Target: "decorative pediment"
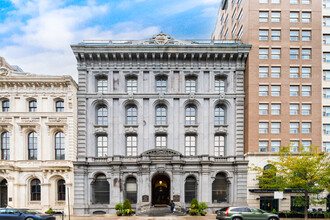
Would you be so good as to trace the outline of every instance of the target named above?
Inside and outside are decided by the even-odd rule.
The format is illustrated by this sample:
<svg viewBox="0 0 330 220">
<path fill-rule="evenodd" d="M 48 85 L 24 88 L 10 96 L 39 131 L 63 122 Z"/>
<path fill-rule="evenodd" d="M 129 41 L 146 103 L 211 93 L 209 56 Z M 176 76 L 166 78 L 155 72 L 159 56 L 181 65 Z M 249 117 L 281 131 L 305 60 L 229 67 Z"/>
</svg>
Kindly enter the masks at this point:
<svg viewBox="0 0 330 220">
<path fill-rule="evenodd" d="M 161 32 L 159 34 L 155 35 L 150 39 L 137 41 L 133 41 L 132 44 L 141 45 L 195 45 L 199 43 L 197 43 L 192 41 L 175 39 L 168 35 Z"/>
<path fill-rule="evenodd" d="M 168 157 L 177 156 L 181 156 L 183 155 L 179 152 L 171 149 L 166 148 L 164 149 L 156 148 L 154 149 L 153 149 L 146 151 L 141 154 L 142 156 L 146 156 L 163 157 Z"/>
</svg>

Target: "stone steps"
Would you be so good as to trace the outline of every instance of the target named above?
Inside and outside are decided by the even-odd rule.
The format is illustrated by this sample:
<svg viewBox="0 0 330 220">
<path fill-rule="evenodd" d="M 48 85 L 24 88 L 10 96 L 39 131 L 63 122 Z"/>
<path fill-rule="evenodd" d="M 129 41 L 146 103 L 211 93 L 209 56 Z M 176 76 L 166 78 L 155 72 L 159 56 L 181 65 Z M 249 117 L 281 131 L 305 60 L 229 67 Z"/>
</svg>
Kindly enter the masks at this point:
<svg viewBox="0 0 330 220">
<path fill-rule="evenodd" d="M 141 212 L 136 215 L 141 216 L 158 217 L 167 216 L 183 216 L 186 214 L 184 213 L 176 210 L 173 214 L 170 212 L 170 208 L 169 206 L 166 206 L 162 207 L 151 207 L 148 209 Z"/>
</svg>

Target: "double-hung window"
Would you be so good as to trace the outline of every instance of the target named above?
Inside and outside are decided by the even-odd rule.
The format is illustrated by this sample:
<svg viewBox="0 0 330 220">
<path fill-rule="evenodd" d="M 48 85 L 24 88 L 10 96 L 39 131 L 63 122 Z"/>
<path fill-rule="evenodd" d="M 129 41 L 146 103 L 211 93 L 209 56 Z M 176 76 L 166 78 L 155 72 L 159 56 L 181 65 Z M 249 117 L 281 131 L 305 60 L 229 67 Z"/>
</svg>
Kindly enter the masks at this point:
<svg viewBox="0 0 330 220">
<path fill-rule="evenodd" d="M 299 20 L 299 12 L 290 12 L 290 22 L 293 23 L 297 23 Z"/>
</svg>

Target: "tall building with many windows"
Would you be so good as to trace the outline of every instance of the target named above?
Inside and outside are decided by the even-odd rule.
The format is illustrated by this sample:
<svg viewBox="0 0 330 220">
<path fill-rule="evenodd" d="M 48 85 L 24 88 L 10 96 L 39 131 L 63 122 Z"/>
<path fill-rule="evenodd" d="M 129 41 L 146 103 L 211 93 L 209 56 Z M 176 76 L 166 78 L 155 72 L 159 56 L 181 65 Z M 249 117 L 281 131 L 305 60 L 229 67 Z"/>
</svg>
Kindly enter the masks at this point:
<svg viewBox="0 0 330 220">
<path fill-rule="evenodd" d="M 50 208 L 68 213 L 68 194 L 72 199 L 73 193 L 73 161 L 76 157 L 77 134 L 76 129 L 76 101 L 77 85 L 70 76 L 60 76 L 38 75 L 20 72 L 16 72 L 14 68 L 10 68 L 8 64 L 0 67 L 0 191 L 0 207 L 30 208 L 44 212 Z"/>
<path fill-rule="evenodd" d="M 291 151 L 297 151 L 299 147 L 312 145 L 321 146 L 322 142 L 322 117 L 321 113 L 322 103 L 321 93 L 322 81 L 322 47 L 321 43 L 322 29 L 322 0 L 222 0 L 220 8 L 216 27 L 212 36 L 212 40 L 239 39 L 252 46 L 247 62 L 245 86 L 246 97 L 245 104 L 245 152 L 248 160 L 259 166 L 267 168 L 267 161 L 278 151 L 280 146 L 291 146 Z M 285 193 L 286 200 L 274 200 L 273 192 L 257 189 L 257 183 L 253 179 L 254 173 L 250 172 L 248 184 L 248 203 L 271 211 L 275 209 L 286 210 L 291 206 L 291 210 L 298 210 L 294 206 L 291 199 L 292 194 Z"/>
<path fill-rule="evenodd" d="M 217 209 L 223 205 L 242 205 L 246 203 L 246 185 L 247 163 L 244 159 L 244 79 L 245 62 L 251 46 L 231 41 L 218 42 L 210 41 L 204 42 L 178 40 L 161 33 L 150 39 L 137 41 L 87 41 L 71 46 L 78 62 L 79 80 L 78 103 L 78 159 L 75 163 L 75 193 L 74 214 L 115 213 L 114 206 L 126 199 L 130 200 L 137 212 L 156 204 L 168 204 L 172 199 L 179 205 L 184 206 L 194 198 L 206 202 L 211 209 Z"/>
</svg>

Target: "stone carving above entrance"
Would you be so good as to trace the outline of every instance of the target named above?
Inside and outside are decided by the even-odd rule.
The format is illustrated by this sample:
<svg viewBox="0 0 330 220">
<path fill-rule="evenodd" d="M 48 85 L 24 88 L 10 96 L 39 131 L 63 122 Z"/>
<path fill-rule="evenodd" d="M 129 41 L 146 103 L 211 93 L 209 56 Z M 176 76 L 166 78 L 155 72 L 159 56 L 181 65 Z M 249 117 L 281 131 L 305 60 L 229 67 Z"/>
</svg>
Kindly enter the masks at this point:
<svg viewBox="0 0 330 220">
<path fill-rule="evenodd" d="M 164 157 L 179 156 L 183 155 L 181 153 L 174 150 L 168 149 L 153 149 L 146 151 L 143 153 L 142 152 L 142 156 L 147 156 Z"/>
<path fill-rule="evenodd" d="M 194 45 L 198 44 L 197 42 L 186 40 L 181 40 L 173 38 L 169 35 L 165 34 L 162 32 L 158 33 L 160 34 L 155 35 L 150 39 L 135 41 L 132 42 L 132 44 L 141 45 Z"/>
</svg>

